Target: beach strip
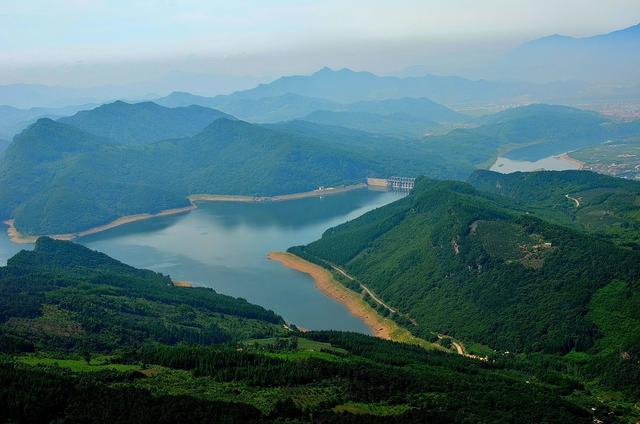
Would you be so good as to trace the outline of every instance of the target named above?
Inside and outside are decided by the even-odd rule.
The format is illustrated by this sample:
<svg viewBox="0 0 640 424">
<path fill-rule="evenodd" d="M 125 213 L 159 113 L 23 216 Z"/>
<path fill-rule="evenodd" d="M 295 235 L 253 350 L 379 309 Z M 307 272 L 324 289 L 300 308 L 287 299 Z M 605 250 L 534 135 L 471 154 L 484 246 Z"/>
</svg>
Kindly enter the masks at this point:
<svg viewBox="0 0 640 424">
<path fill-rule="evenodd" d="M 82 231 L 74 233 L 46 235 L 49 237 L 58 240 L 72 240 L 76 238 L 90 235 L 102 232 L 114 228 L 131 223 L 163 216 L 167 216 L 186 213 L 198 207 L 193 202 L 190 206 L 165 210 L 153 214 L 142 214 L 123 216 L 107 224 L 95 227 Z M 7 234 L 12 242 L 18 244 L 34 244 L 40 236 L 22 234 L 15 227 L 13 219 L 4 221 L 4 224 L 7 225 Z"/>
<path fill-rule="evenodd" d="M 281 264 L 290 269 L 305 273 L 312 277 L 317 288 L 324 294 L 342 304 L 348 309 L 350 313 L 364 322 L 366 326 L 370 328 L 374 336 L 384 339 L 420 345 L 428 349 L 442 349 L 441 346 L 430 343 L 414 336 L 407 330 L 401 327 L 391 319 L 384 317 L 375 311 L 364 299 L 362 294 L 349 289 L 337 281 L 329 270 L 305 260 L 295 255 L 285 252 L 269 252 L 268 258 Z"/>
<path fill-rule="evenodd" d="M 147 213 L 123 216 L 109 223 L 73 233 L 45 235 L 58 240 L 70 240 L 98 233 L 131 223 L 154 218 L 185 213 L 197 208 L 196 202 L 211 202 L 215 201 L 226 202 L 241 202 L 252 203 L 276 201 L 283 201 L 314 197 L 319 197 L 347 192 L 360 189 L 366 188 L 367 184 L 362 183 L 347 186 L 322 188 L 313 191 L 274 196 L 219 195 L 215 194 L 198 194 L 187 196 L 190 202 L 189 206 L 164 210 L 157 213 Z M 44 235 L 29 235 L 20 233 L 15 226 L 13 218 L 3 222 L 7 227 L 7 234 L 12 242 L 18 244 L 32 244 L 36 242 L 39 237 Z"/>
</svg>

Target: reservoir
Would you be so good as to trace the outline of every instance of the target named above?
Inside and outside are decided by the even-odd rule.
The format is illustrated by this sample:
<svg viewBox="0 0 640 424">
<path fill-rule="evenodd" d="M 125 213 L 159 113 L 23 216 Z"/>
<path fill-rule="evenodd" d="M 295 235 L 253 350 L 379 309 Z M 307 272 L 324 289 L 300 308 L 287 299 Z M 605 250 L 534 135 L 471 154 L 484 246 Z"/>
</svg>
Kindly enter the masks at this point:
<svg viewBox="0 0 640 424">
<path fill-rule="evenodd" d="M 505 157 L 498 157 L 489 170 L 502 173 L 525 172 L 530 172 L 543 170 L 552 171 L 574 170 L 579 169 L 579 165 L 574 161 L 563 159 L 563 156 L 551 156 L 534 161 L 513 160 Z"/>
<path fill-rule="evenodd" d="M 242 298 L 276 312 L 287 321 L 308 329 L 333 329 L 371 333 L 364 323 L 350 314 L 344 306 L 325 296 L 314 287 L 314 281 L 307 275 L 289 269 L 266 258 L 269 251 L 283 251 L 292 246 L 309 243 L 319 238 L 326 229 L 355 218 L 368 211 L 396 200 L 405 195 L 397 192 L 384 192 L 363 189 L 335 195 L 278 202 L 244 203 L 222 202 L 199 202 L 198 208 L 186 214 L 162 217 L 136 222 L 76 240 L 78 242 L 138 268 L 144 268 L 170 275 L 175 280 L 188 281 L 200 286 L 211 287 L 220 293 Z M 12 244 L 4 231 L 0 237 L 0 261 L 2 265 L 18 251 L 32 246 Z"/>
</svg>

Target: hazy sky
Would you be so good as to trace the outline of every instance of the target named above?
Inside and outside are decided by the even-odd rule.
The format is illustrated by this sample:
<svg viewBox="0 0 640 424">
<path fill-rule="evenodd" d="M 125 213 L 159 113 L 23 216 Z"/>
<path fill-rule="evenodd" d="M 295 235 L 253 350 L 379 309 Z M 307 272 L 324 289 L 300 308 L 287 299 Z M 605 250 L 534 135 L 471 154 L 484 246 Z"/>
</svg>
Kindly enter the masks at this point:
<svg viewBox="0 0 640 424">
<path fill-rule="evenodd" d="M 453 71 L 482 55 L 499 52 L 525 40 L 554 33 L 583 36 L 606 32 L 636 24 L 640 21 L 640 0 L 397 0 L 391 1 L 369 0 L 224 0 L 0 0 L 0 83 L 37 82 L 82 86 L 108 83 L 124 84 L 147 80 L 181 81 L 187 75 L 216 76 L 230 84 L 244 84 L 284 73 L 308 72 L 324 65 L 372 70 L 381 73 L 389 73 L 413 65 L 426 65 L 435 72 Z"/>
</svg>

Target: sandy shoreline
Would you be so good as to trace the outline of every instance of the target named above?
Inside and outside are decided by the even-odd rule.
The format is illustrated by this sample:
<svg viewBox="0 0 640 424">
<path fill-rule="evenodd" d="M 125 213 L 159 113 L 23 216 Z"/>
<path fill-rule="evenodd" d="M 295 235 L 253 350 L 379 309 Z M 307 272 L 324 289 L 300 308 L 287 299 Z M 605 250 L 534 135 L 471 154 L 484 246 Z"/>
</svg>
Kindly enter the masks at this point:
<svg viewBox="0 0 640 424">
<path fill-rule="evenodd" d="M 197 194 L 188 196 L 189 200 L 193 202 L 202 201 L 237 202 L 272 202 L 292 200 L 313 197 L 319 197 L 343 193 L 368 187 L 365 183 L 364 183 L 334 188 L 330 187 L 306 192 L 288 194 L 284 195 L 270 196 L 257 196 L 235 195 Z"/>
<path fill-rule="evenodd" d="M 117 219 L 109 223 L 82 231 L 73 233 L 46 235 L 49 237 L 59 240 L 72 240 L 76 238 L 90 235 L 98 233 L 127 224 L 158 217 L 167 216 L 186 213 L 198 207 L 192 203 L 190 206 L 165 210 L 159 212 L 154 214 L 140 214 L 125 216 Z M 11 241 L 17 244 L 34 244 L 40 235 L 26 235 L 19 232 L 14 225 L 14 220 L 7 220 L 3 223 L 8 226 L 7 233 Z"/>
<path fill-rule="evenodd" d="M 362 294 L 349 289 L 334 279 L 333 275 L 328 270 L 292 254 L 284 252 L 269 252 L 268 258 L 278 262 L 288 268 L 310 275 L 314 280 L 317 288 L 325 295 L 343 304 L 352 315 L 363 321 L 376 337 L 384 339 L 421 345 L 426 348 L 441 348 L 414 336 L 407 330 L 398 326 L 393 320 L 384 317 L 377 313 L 363 298 Z"/>
<path fill-rule="evenodd" d="M 190 282 L 186 281 L 178 280 L 176 280 L 172 282 L 175 286 L 185 288 L 193 288 L 194 286 L 194 284 Z"/>
<path fill-rule="evenodd" d="M 58 240 L 70 240 L 98 233 L 124 225 L 131 223 L 154 218 L 185 213 L 197 208 L 196 202 L 203 201 L 244 202 L 256 202 L 283 201 L 337 194 L 364 188 L 367 188 L 366 184 L 363 183 L 341 187 L 320 189 L 306 192 L 275 196 L 254 196 L 232 195 L 198 194 L 188 196 L 191 205 L 186 207 L 164 210 L 154 214 L 147 213 L 124 216 L 106 224 L 81 231 L 73 233 L 45 235 Z M 12 242 L 18 244 L 34 244 L 40 235 L 28 235 L 20 233 L 15 227 L 13 218 L 3 222 L 7 227 L 7 234 Z"/>
<path fill-rule="evenodd" d="M 568 155 L 568 153 L 557 157 L 560 159 L 568 162 L 576 166 L 577 170 L 580 170 L 584 168 L 585 164 L 585 163 L 576 159 L 572 157 Z"/>
</svg>

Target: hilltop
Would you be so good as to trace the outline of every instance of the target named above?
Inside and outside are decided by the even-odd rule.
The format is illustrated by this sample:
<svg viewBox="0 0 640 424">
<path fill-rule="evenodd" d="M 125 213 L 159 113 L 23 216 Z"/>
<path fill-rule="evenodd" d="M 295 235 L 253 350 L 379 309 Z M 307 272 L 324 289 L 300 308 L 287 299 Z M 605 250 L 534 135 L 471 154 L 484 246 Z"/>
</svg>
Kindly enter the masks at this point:
<svg viewBox="0 0 640 424">
<path fill-rule="evenodd" d="M 120 144 L 144 144 L 167 139 L 193 136 L 201 131 L 216 119 L 235 119 L 234 117 L 216 110 L 198 106 L 192 106 L 172 108 L 166 108 L 155 103 L 147 102 L 131 104 L 120 101 L 103 105 L 91 110 L 81 111 L 72 116 L 61 118 L 57 121 L 72 126 L 84 131 L 113 140 Z"/>
</svg>

